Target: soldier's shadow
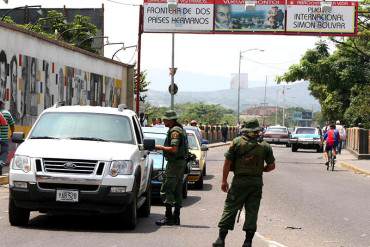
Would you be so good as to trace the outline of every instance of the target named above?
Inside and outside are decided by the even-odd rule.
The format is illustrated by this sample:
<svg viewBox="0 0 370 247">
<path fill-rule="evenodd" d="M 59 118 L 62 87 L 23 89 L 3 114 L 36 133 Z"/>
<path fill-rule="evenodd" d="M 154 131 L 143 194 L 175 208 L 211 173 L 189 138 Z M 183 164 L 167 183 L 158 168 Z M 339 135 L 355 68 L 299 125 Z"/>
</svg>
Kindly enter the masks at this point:
<svg viewBox="0 0 370 247">
<path fill-rule="evenodd" d="M 183 201 L 183 207 L 187 207 L 195 204 L 201 200 L 201 197 L 197 196 L 190 196 L 190 195 L 185 199 Z"/>
</svg>

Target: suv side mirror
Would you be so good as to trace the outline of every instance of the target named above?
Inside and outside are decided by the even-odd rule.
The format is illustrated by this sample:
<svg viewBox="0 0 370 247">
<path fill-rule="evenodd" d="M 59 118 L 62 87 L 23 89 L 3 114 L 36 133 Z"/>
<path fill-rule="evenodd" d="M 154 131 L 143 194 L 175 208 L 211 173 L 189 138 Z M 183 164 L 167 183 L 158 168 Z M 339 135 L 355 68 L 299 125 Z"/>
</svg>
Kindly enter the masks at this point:
<svg viewBox="0 0 370 247">
<path fill-rule="evenodd" d="M 203 144 L 201 146 L 201 151 L 208 151 L 209 149 L 207 145 Z"/>
<path fill-rule="evenodd" d="M 14 132 L 12 136 L 12 142 L 15 143 L 19 143 L 17 144 L 24 142 L 25 136 L 24 137 L 24 132 Z"/>
<path fill-rule="evenodd" d="M 153 139 L 144 139 L 144 149 L 147 150 L 151 151 L 155 149 L 155 140 Z"/>
</svg>

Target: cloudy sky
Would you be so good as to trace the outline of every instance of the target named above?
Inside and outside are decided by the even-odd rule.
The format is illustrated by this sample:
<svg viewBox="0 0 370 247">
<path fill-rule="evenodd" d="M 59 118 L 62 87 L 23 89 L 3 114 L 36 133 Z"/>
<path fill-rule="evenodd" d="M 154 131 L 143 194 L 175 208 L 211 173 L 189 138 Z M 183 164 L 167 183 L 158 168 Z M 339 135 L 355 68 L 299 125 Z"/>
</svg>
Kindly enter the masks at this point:
<svg viewBox="0 0 370 247">
<path fill-rule="evenodd" d="M 290 65 L 297 63 L 306 50 L 312 48 L 320 38 L 305 36 L 261 35 L 249 35 L 175 34 L 175 65 L 178 69 L 175 80 L 179 86 L 180 90 L 189 91 L 203 91 L 223 89 L 229 88 L 231 74 L 238 73 L 239 51 L 256 48 L 266 50 L 262 52 L 253 51 L 246 53 L 242 61 L 241 72 L 249 75 L 250 86 L 264 86 L 264 82 L 267 75 L 269 85 L 273 85 L 275 76 L 284 73 Z M 0 1 L 0 8 L 13 8 L 18 6 L 40 4 L 46 8 L 61 8 L 65 5 L 69 8 L 100 8 L 104 3 L 105 13 L 105 33 L 109 38 L 109 42 L 124 42 L 128 46 L 137 44 L 138 32 L 138 17 L 139 9 L 138 4 L 142 4 L 143 0 L 50 0 L 9 0 L 8 4 Z M 144 33 L 142 37 L 142 69 L 147 71 L 148 77 L 151 81 L 151 89 L 166 91 L 170 81 L 168 69 L 171 65 L 171 34 L 154 34 Z M 126 63 L 136 63 L 135 48 L 118 52 L 118 59 Z M 121 46 L 106 46 L 105 56 L 110 57 Z"/>
</svg>

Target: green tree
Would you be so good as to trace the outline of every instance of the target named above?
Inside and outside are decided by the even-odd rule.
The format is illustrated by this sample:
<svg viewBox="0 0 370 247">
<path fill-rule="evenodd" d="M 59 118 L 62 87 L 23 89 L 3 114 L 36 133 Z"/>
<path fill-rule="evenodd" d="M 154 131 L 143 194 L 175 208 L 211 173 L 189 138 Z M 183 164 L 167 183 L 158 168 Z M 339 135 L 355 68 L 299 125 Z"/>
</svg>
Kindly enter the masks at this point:
<svg viewBox="0 0 370 247">
<path fill-rule="evenodd" d="M 34 23 L 29 23 L 22 25 L 16 25 L 18 26 L 41 34 L 49 38 L 54 39 L 58 39 L 64 41 L 73 45 L 91 52 L 98 53 L 98 49 L 92 47 L 94 39 L 88 39 L 95 36 L 98 34 L 98 30 L 96 26 L 90 22 L 90 17 L 86 16 L 78 15 L 75 16 L 73 22 L 67 23 L 66 24 L 64 15 L 60 12 L 53 10 L 47 12 L 46 18 L 40 18 Z M 4 21 L 8 23 L 15 24 L 11 17 L 6 16 Z"/>
<path fill-rule="evenodd" d="M 319 41 L 314 48 L 307 51 L 301 59 L 299 64 L 292 65 L 286 73 L 278 78 L 279 83 L 280 81 L 293 82 L 299 80 L 308 80 L 310 93 L 320 102 L 322 111 L 322 118 L 329 120 L 344 120 L 349 124 L 355 124 L 354 117 L 350 114 L 354 114 L 353 110 L 347 111 L 349 108 L 354 109 L 361 109 L 361 104 L 357 97 L 363 98 L 367 95 L 358 94 L 358 88 L 366 89 L 370 82 L 370 23 L 368 14 L 360 15 L 359 20 L 359 31 L 357 36 L 339 39 L 340 38 L 330 38 L 330 40 L 336 44 L 336 49 L 331 55 L 329 52 L 327 41 Z M 370 122 L 369 118 L 362 123 Z"/>
<path fill-rule="evenodd" d="M 148 87 L 149 86 L 151 82 L 147 79 L 147 72 L 145 71 L 141 71 L 140 76 L 139 90 L 140 96 L 140 101 L 145 102 L 145 100 L 147 96 L 145 93 L 149 90 Z M 136 88 L 137 74 L 137 70 L 135 70 L 135 74 L 134 85 L 133 90 L 134 88 L 134 95 L 136 95 Z"/>
</svg>

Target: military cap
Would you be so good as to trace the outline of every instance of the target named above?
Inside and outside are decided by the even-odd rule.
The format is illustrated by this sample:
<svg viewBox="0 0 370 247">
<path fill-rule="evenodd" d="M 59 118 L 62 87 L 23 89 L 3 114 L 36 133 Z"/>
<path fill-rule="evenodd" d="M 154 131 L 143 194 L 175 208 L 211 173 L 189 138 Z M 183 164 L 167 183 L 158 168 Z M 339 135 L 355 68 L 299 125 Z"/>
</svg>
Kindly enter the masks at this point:
<svg viewBox="0 0 370 247">
<path fill-rule="evenodd" d="M 167 110 L 162 118 L 165 120 L 174 120 L 178 119 L 178 117 L 175 111 L 173 110 L 168 110 L 168 112 Z"/>
<path fill-rule="evenodd" d="M 250 120 L 249 120 L 243 123 L 241 130 L 242 131 L 244 132 L 249 131 L 257 131 L 261 129 L 259 125 L 259 123 L 257 119 L 255 118 Z"/>
</svg>

